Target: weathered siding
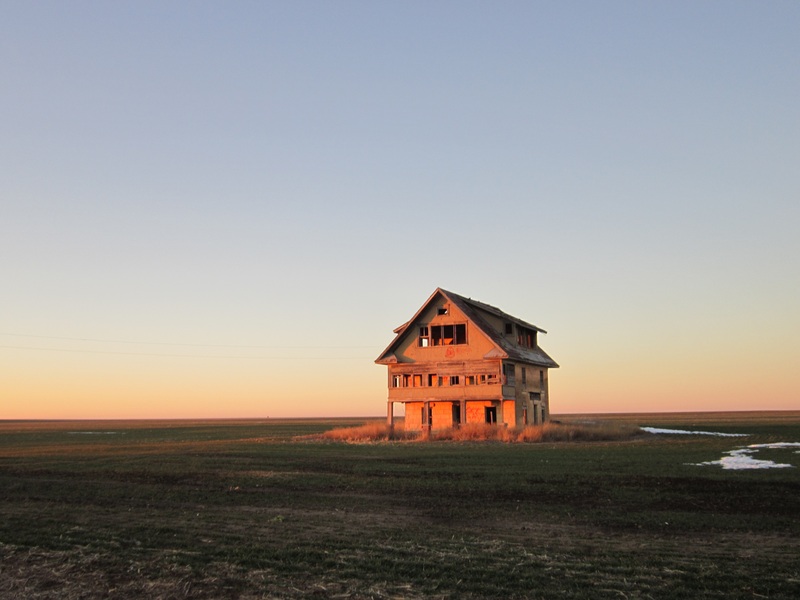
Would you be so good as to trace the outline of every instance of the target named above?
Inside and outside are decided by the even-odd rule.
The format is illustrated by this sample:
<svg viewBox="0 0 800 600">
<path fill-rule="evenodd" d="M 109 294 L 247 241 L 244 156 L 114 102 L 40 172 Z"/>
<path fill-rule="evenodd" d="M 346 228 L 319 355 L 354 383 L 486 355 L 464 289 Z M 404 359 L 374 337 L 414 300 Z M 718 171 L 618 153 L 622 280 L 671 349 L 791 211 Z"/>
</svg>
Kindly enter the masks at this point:
<svg viewBox="0 0 800 600">
<path fill-rule="evenodd" d="M 438 288 L 412 320 L 398 329 L 398 336 L 376 362 L 387 365 L 388 421 L 393 422 L 394 403 L 403 403 L 405 407 L 405 427 L 412 430 L 430 426 L 435 429 L 449 427 L 459 423 L 484 423 L 488 420 L 510 426 L 542 423 L 548 418 L 549 404 L 547 368 L 527 362 L 528 355 L 543 356 L 525 350 L 536 344 L 536 331 L 520 321 L 491 307 L 491 311 L 484 310 L 477 303 Z M 516 353 L 510 346 L 517 347 L 519 334 L 529 336 L 523 340 L 527 347 Z M 556 365 L 545 353 L 543 359 Z"/>
<path fill-rule="evenodd" d="M 457 307 L 440 299 L 438 303 L 432 303 L 409 328 L 409 333 L 400 344 L 395 352 L 398 362 L 404 363 L 413 362 L 434 362 L 480 360 L 495 347 L 492 341 L 477 328 L 468 322 L 467 318 Z M 462 345 L 450 345 L 419 347 L 418 342 L 419 326 L 455 325 L 463 323 L 467 325 L 466 331 L 467 343 Z M 440 308 L 447 308 L 449 314 L 443 315 L 436 314 Z"/>
</svg>

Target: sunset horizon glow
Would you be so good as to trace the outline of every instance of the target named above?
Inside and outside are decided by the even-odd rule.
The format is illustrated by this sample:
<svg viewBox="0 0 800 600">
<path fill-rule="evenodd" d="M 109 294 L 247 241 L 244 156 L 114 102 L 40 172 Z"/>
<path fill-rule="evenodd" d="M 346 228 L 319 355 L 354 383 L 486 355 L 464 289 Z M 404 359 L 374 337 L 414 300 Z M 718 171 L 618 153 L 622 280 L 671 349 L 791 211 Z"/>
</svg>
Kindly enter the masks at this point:
<svg viewBox="0 0 800 600">
<path fill-rule="evenodd" d="M 548 331 L 539 344 L 561 367 L 550 372 L 550 409 L 553 414 L 781 410 L 800 407 L 800 200 L 800 80 L 794 74 L 800 52 L 798 3 L 528 3 L 161 3 L 147 1 L 117 4 L 13 3 L 3 8 L 0 114 L 3 216 L 0 220 L 0 419 L 94 419 L 296 418 L 386 415 L 387 375 L 374 359 L 437 286 L 492 305 Z"/>
</svg>

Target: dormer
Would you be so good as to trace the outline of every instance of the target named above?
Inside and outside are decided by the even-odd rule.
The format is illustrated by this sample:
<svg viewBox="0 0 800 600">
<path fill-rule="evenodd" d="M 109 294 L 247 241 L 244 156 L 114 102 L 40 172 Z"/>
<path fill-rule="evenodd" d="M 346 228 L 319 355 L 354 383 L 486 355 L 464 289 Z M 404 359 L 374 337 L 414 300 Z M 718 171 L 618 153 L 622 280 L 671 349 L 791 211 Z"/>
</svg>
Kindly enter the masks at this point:
<svg viewBox="0 0 800 600">
<path fill-rule="evenodd" d="M 527 348 L 537 348 L 537 331 L 520 325 L 516 325 L 517 333 L 517 344 L 522 347 Z"/>
</svg>

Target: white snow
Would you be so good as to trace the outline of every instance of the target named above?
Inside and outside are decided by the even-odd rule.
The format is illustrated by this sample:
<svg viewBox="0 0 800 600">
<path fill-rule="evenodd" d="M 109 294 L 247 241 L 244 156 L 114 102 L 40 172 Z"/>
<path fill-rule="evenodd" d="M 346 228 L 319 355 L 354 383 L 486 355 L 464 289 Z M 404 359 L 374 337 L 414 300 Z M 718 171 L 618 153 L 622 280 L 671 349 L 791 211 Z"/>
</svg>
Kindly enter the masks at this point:
<svg viewBox="0 0 800 600">
<path fill-rule="evenodd" d="M 754 444 L 744 448 L 736 449 L 726 452 L 727 456 L 723 456 L 720 460 L 700 463 L 694 463 L 698 466 L 713 465 L 718 465 L 727 470 L 757 469 L 778 468 L 792 468 L 794 465 L 783 463 L 778 463 L 768 460 L 763 460 L 752 458 L 752 455 L 757 453 L 761 449 L 777 449 L 800 448 L 800 443 L 794 442 L 778 442 L 780 443 L 762 444 Z M 800 454 L 800 449 L 794 453 Z"/>
<path fill-rule="evenodd" d="M 650 427 L 639 427 L 644 431 L 655 434 L 671 434 L 694 435 L 703 435 L 725 437 L 744 437 L 749 434 L 727 433 L 700 431 L 679 430 L 675 429 L 666 429 Z"/>
<path fill-rule="evenodd" d="M 781 449 L 798 448 L 795 454 L 800 454 L 800 442 L 780 442 L 765 444 L 752 444 L 748 446 L 728 451 L 720 460 L 697 463 L 690 463 L 698 466 L 717 465 L 726 470 L 760 469 L 777 468 L 793 468 L 792 464 L 779 463 L 769 460 L 754 459 L 752 456 L 762 449 Z M 727 433 L 656 428 L 652 427 L 640 427 L 648 433 L 659 434 L 704 435 L 724 437 L 744 437 L 749 434 Z"/>
</svg>

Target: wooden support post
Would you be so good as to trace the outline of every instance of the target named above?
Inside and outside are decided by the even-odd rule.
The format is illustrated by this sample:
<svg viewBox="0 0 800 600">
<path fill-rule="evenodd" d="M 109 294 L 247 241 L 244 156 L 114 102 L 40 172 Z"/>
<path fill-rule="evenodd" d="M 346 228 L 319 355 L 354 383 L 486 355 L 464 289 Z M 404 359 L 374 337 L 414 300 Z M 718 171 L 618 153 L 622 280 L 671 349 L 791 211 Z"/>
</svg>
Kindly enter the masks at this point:
<svg viewBox="0 0 800 600">
<path fill-rule="evenodd" d="M 393 430 L 394 423 L 393 420 L 393 401 L 388 401 L 387 406 L 388 404 L 387 411 L 387 425 L 390 432 Z"/>
</svg>

